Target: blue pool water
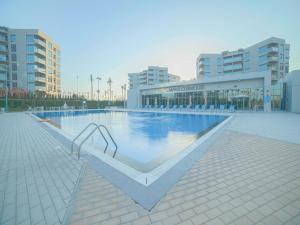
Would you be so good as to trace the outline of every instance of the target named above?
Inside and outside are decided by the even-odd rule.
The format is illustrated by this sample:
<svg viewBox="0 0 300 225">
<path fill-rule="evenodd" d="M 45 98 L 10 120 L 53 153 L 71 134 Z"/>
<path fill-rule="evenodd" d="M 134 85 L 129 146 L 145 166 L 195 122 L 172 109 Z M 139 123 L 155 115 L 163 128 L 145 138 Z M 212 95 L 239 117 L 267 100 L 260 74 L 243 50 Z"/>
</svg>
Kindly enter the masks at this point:
<svg viewBox="0 0 300 225">
<path fill-rule="evenodd" d="M 224 120 L 227 117 L 216 115 L 204 115 L 182 114 L 142 112 L 123 112 L 99 110 L 91 111 L 59 112 L 51 112 L 37 113 L 36 115 L 41 118 L 48 118 L 58 127 L 65 132 L 75 137 L 79 132 L 91 122 L 105 125 L 111 133 L 115 140 L 119 148 L 115 158 L 142 172 L 147 172 L 153 169 L 174 155 L 187 147 L 200 137 L 204 133 Z M 87 144 L 96 147 L 102 152 L 106 144 L 100 137 L 100 135 L 96 133 Z M 108 154 L 112 154 L 113 150 L 112 144 L 107 151 Z"/>
</svg>

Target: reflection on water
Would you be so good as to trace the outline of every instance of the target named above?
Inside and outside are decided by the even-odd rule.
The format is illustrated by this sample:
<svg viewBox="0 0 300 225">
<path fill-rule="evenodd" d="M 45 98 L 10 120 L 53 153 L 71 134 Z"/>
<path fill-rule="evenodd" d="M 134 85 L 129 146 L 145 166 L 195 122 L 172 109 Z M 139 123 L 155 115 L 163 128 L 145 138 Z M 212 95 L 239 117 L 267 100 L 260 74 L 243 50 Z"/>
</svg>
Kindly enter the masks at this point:
<svg viewBox="0 0 300 225">
<path fill-rule="evenodd" d="M 116 141 L 119 147 L 118 153 L 125 157 L 132 159 L 140 163 L 148 163 L 166 154 L 170 156 L 185 148 L 198 138 L 199 134 L 214 126 L 226 118 L 223 116 L 217 116 L 178 114 L 155 113 L 133 112 L 122 112 L 100 111 L 95 110 L 86 112 L 60 112 L 38 113 L 37 115 L 42 118 L 49 118 L 60 127 L 64 131 L 75 136 L 90 122 L 95 122 L 99 124 L 104 124 L 109 130 Z M 95 134 L 90 141 L 96 145 L 104 148 L 104 141 Z"/>
</svg>

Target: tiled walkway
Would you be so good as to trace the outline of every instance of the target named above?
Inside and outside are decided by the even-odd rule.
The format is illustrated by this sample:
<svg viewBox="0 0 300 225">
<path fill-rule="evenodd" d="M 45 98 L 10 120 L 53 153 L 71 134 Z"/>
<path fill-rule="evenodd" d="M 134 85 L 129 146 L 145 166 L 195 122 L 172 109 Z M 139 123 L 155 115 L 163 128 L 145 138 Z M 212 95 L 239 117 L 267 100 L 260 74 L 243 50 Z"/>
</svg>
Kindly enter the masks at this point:
<svg viewBox="0 0 300 225">
<path fill-rule="evenodd" d="M 69 221 L 72 224 L 80 224 L 84 225 L 95 224 L 161 224 L 165 225 L 184 224 L 188 225 L 207 224 L 217 225 L 224 224 L 246 225 L 250 224 L 273 225 L 279 224 L 300 225 L 300 145 L 298 141 L 299 132 L 300 115 L 292 114 L 270 114 L 271 118 L 266 114 L 257 114 L 238 116 L 223 133 L 219 139 L 211 146 L 205 156 L 192 167 L 154 208 L 151 212 L 145 210 L 131 199 L 88 166 L 79 184 L 78 192 L 74 193 L 78 179 L 82 170 L 82 162 L 71 157 L 67 148 L 54 138 L 33 119 L 24 113 L 13 113 L 9 114 L 0 114 L 0 224 L 33 225 L 41 224 L 50 225 L 67 223 L 68 209 L 73 206 L 74 210 Z"/>
<path fill-rule="evenodd" d="M 160 224 L 169 225 L 180 224 L 191 225 L 204 224 L 219 225 L 230 224 L 241 225 L 256 224 L 275 225 L 279 224 L 300 225 L 300 145 L 238 132 L 230 130 L 225 130 L 222 136 L 212 145 L 207 153 L 168 193 L 150 213 L 143 209 L 88 166 L 79 189 L 75 204 L 75 211 L 71 219 L 71 224 L 139 224 L 143 225 L 150 224 Z"/>
<path fill-rule="evenodd" d="M 71 158 L 69 155 L 69 150 L 64 147 L 45 130 L 38 125 L 40 124 L 24 113 L 12 113 L 8 114 L 0 114 L 0 225 L 16 224 L 19 225 L 32 224 L 30 225 L 40 224 L 53 225 L 62 223 L 70 200 L 79 176 L 82 167 L 81 162 Z"/>
</svg>

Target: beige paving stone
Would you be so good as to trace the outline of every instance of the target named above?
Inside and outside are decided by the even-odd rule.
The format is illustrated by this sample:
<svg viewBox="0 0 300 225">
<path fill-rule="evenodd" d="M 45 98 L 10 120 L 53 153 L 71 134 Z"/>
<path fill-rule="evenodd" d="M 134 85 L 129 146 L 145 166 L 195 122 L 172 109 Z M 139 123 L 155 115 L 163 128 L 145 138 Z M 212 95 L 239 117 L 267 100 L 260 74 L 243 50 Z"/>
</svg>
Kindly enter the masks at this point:
<svg viewBox="0 0 300 225">
<path fill-rule="evenodd" d="M 257 224 L 261 223 L 266 225 L 266 221 L 278 221 L 282 224 L 293 220 L 299 212 L 299 201 L 295 202 L 300 197 L 296 189 L 300 189 L 300 181 L 299 170 L 294 163 L 300 164 L 300 145 L 280 141 L 232 131 L 226 129 L 223 134 L 209 149 L 206 155 L 184 176 L 178 182 L 161 200 L 150 212 L 139 206 L 120 190 L 112 185 L 92 168 L 88 167 L 80 185 L 89 184 L 83 189 L 79 186 L 78 196 L 83 196 L 75 200 L 75 209 L 73 213 L 73 218 L 78 218 L 78 214 L 83 215 L 85 210 L 91 210 L 95 207 L 101 207 L 101 213 L 107 213 L 114 218 L 105 219 L 106 224 L 173 224 L 184 224 L 188 225 L 207 224 Z M 105 194 L 101 193 L 101 187 L 105 187 Z M 87 204 L 91 202 L 93 207 L 87 208 Z M 128 220 L 123 219 L 129 213 Z M 89 200 L 94 197 L 94 201 Z M 285 219 L 280 220 L 280 216 Z M 89 192 L 84 194 L 81 192 Z"/>
</svg>

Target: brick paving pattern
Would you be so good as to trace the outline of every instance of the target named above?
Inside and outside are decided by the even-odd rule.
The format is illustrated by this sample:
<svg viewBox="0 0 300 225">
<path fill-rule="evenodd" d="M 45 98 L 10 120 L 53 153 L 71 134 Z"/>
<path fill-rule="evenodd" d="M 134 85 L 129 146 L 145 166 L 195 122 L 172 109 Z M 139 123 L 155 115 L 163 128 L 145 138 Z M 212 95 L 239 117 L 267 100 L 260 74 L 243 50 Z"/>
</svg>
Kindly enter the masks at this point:
<svg viewBox="0 0 300 225">
<path fill-rule="evenodd" d="M 295 225 L 300 225 L 300 145 L 229 130 L 225 130 L 221 137 L 212 145 L 206 155 L 184 176 L 180 180 L 154 208 L 151 212 L 145 210 L 88 166 L 76 196 L 74 212 L 70 221 L 72 225 L 105 224 L 128 224 L 139 225 L 155 224 L 172 225 L 176 224 L 195 225 L 199 224 L 216 225 L 232 224 L 237 225 L 255 224 L 260 225 L 274 225 L 278 224 Z"/>
<path fill-rule="evenodd" d="M 62 223 L 71 197 L 79 177 L 83 163 L 69 156 L 69 149 L 67 149 L 28 115 L 23 113 L 0 114 L 0 225 L 14 224 L 21 225 L 29 224 L 34 225 L 40 224 L 53 225 Z"/>
</svg>

